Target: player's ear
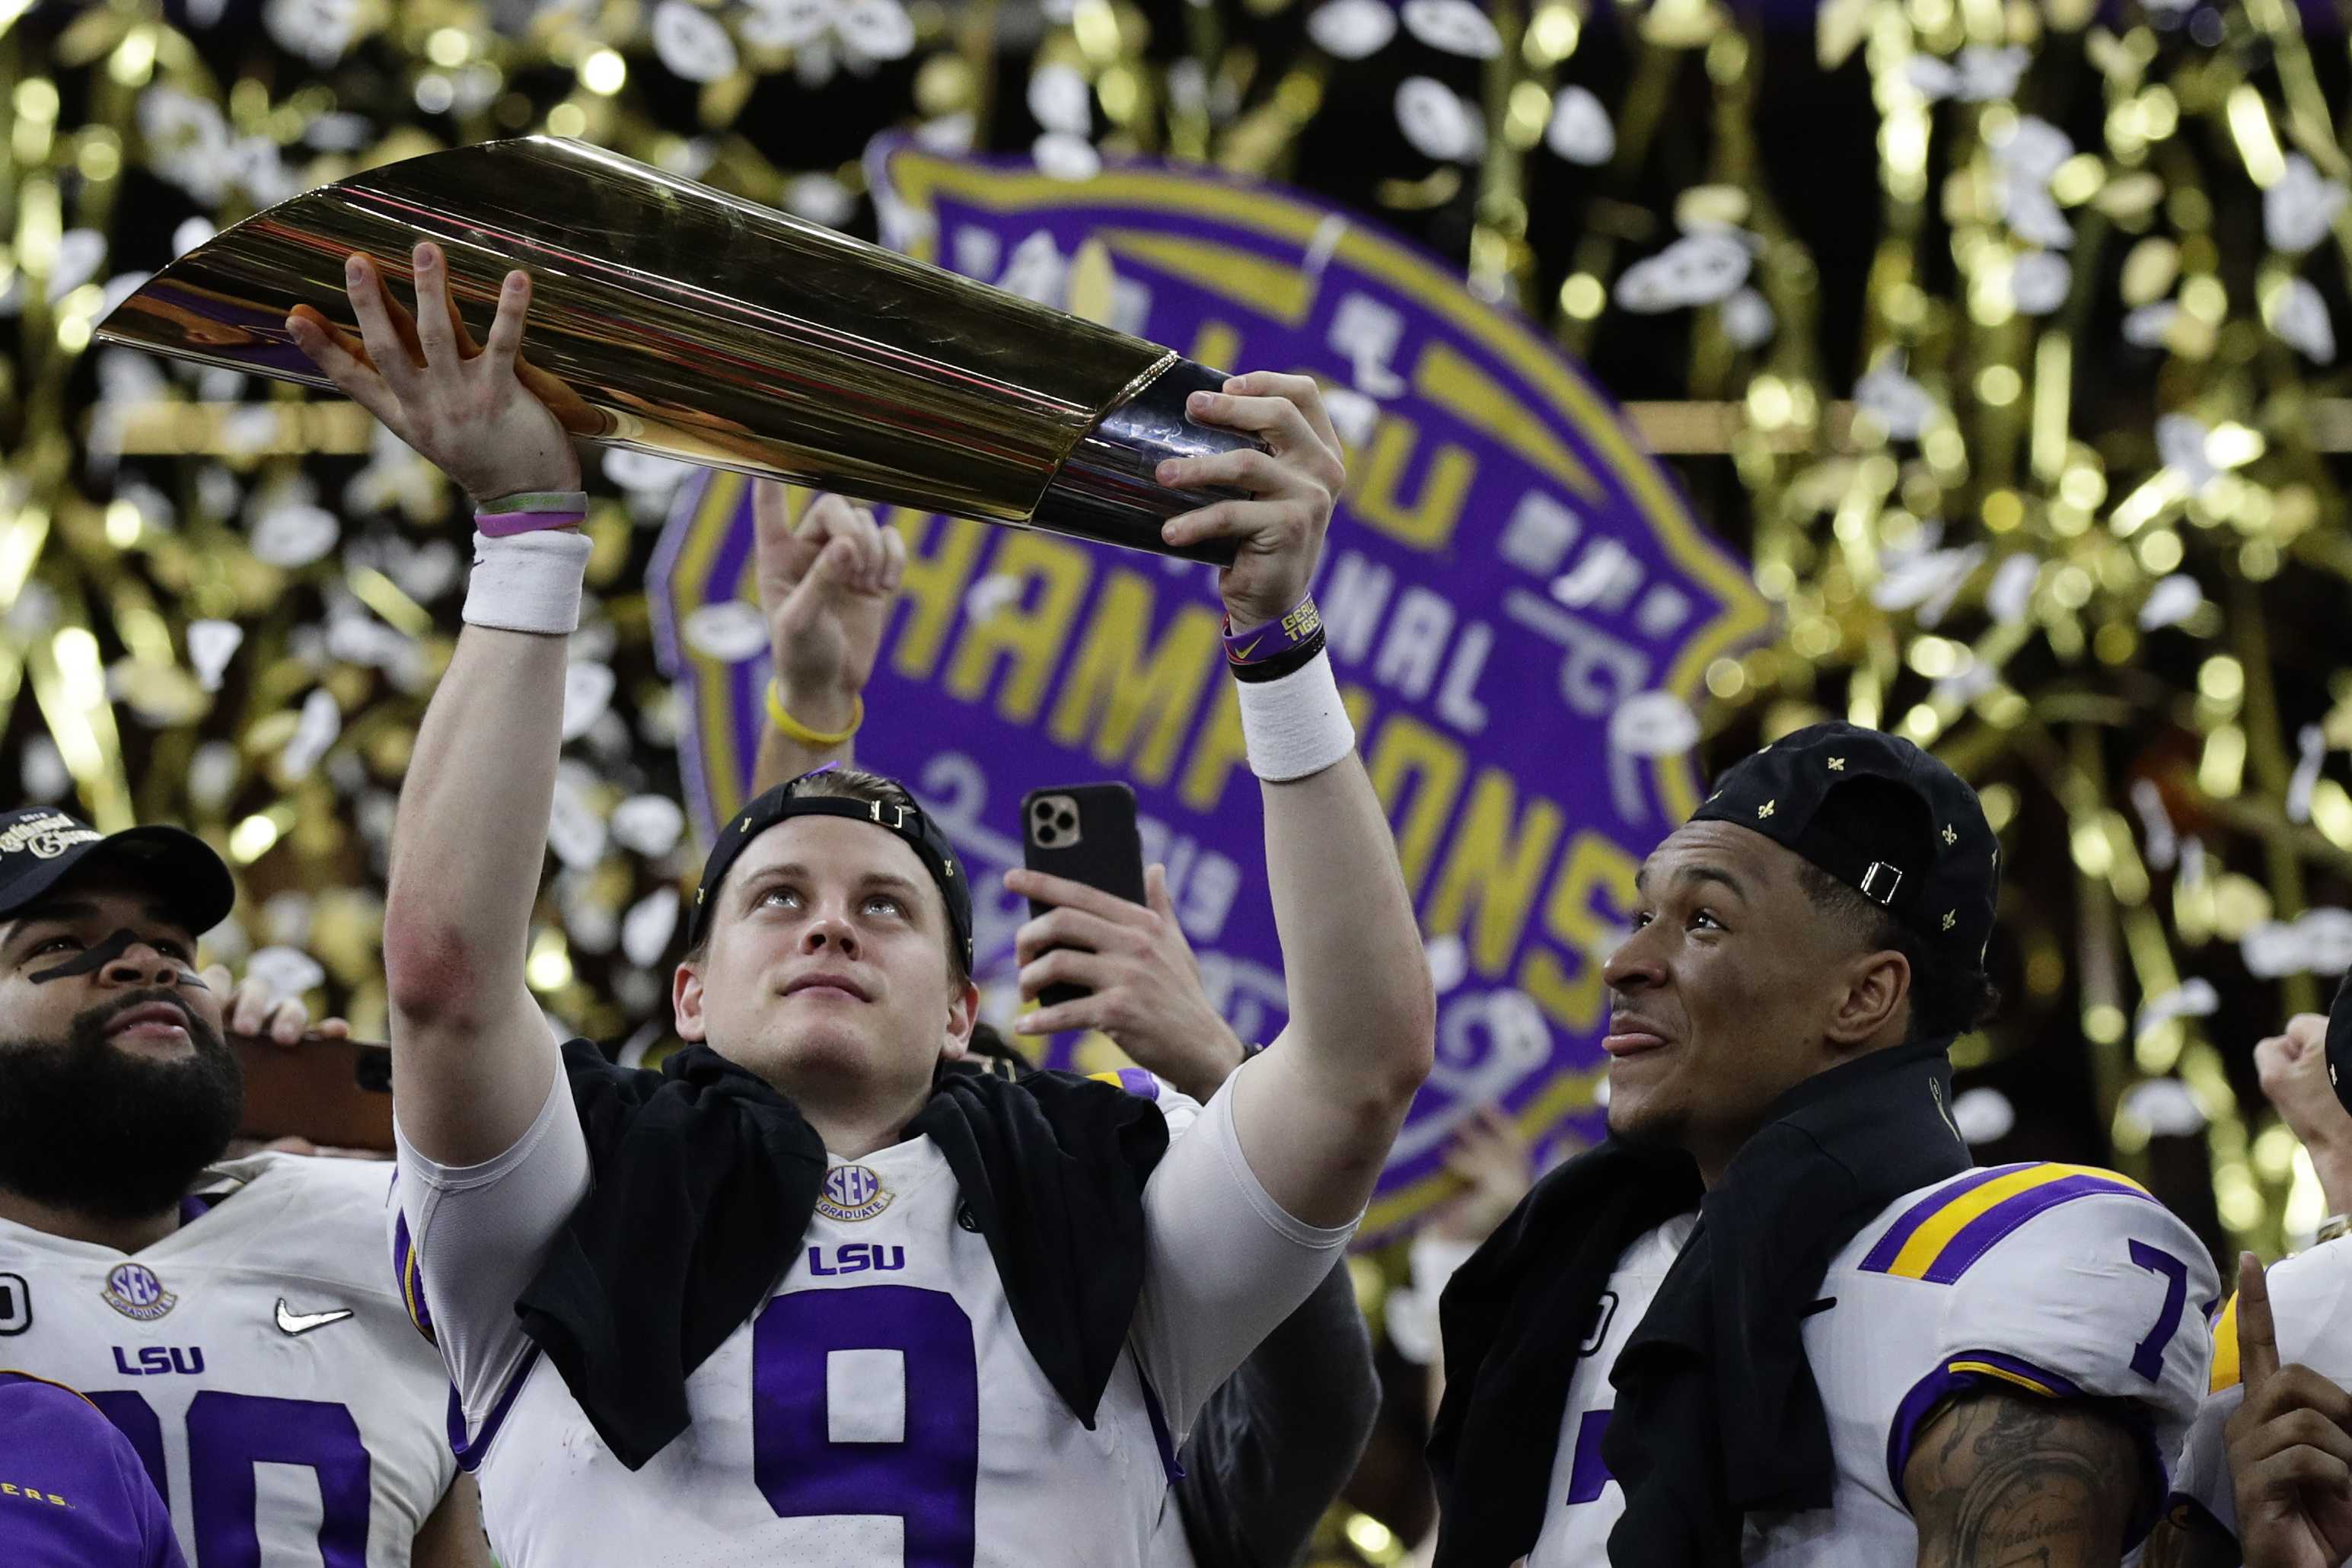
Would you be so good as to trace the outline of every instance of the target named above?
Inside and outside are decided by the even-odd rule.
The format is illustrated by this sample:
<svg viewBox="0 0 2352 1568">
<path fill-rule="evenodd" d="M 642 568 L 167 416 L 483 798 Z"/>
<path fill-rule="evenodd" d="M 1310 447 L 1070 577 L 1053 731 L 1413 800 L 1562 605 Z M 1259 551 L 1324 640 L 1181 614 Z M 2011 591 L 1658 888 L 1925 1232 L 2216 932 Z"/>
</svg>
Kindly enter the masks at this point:
<svg viewBox="0 0 2352 1568">
<path fill-rule="evenodd" d="M 971 1037 L 978 1019 L 980 991 L 976 984 L 967 979 L 959 990 L 950 994 L 941 1050 L 942 1060 L 959 1060 L 968 1054 Z"/>
<path fill-rule="evenodd" d="M 1832 1047 L 1846 1052 L 1864 1046 L 1902 1016 L 1912 982 L 1908 961 L 1897 951 L 1884 949 L 1859 954 L 1841 968 L 1842 988 L 1835 997 L 1824 1033 Z"/>
<path fill-rule="evenodd" d="M 705 1043 L 707 1039 L 707 1024 L 703 1015 L 705 994 L 701 971 L 702 956 L 696 952 L 680 961 L 673 974 L 673 1007 L 677 1031 L 681 1038 L 690 1044 Z"/>
</svg>

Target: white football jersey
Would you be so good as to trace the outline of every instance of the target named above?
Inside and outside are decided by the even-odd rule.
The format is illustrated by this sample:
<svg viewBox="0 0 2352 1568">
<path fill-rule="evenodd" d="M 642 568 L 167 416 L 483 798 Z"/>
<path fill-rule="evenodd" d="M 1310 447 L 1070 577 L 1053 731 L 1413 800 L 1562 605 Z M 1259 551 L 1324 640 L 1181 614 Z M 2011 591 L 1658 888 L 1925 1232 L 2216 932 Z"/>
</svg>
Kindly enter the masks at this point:
<svg viewBox="0 0 2352 1568">
<path fill-rule="evenodd" d="M 586 1173 L 569 1089 L 559 1079 L 534 1128 L 501 1161 L 457 1171 L 433 1166 L 404 1147 L 399 1191 L 428 1314 L 462 1396 L 468 1428 L 460 1461 L 477 1469 L 491 1542 L 506 1568 L 566 1568 L 587 1562 L 672 1564 L 804 1563 L 834 1568 L 1127 1568 L 1188 1561 L 1181 1518 L 1169 1492 L 1176 1446 L 1208 1392 L 1321 1279 L 1353 1227 L 1309 1228 L 1275 1207 L 1241 1159 L 1226 1094 L 1206 1110 L 1160 1088 L 1172 1142 L 1146 1191 L 1150 1243 L 1143 1300 L 1090 1431 L 1076 1419 L 1025 1347 L 982 1235 L 961 1221 L 959 1184 L 938 1146 L 919 1137 L 847 1161 L 835 1155 L 795 1260 L 769 1300 L 687 1379 L 690 1427 L 634 1474 L 600 1440 L 559 1373 L 514 1330 L 513 1298 L 534 1263 L 499 1279 L 491 1257 L 523 1255 L 522 1243 L 494 1248 L 453 1210 L 479 1197 L 495 1226 L 570 1214 Z M 575 1173 L 544 1184 L 530 1173 L 576 1159 Z M 451 1269 L 444 1239 L 463 1243 L 467 1264 Z"/>
<path fill-rule="evenodd" d="M 1916 1559 L 1917 1535 L 1903 1493 L 1903 1475 L 1917 1432 L 1944 1397 L 1972 1386 L 2001 1386 L 2056 1398 L 2084 1396 L 2131 1402 L 2146 1415 L 2152 1459 L 2174 1454 L 2208 1378 L 2208 1317 L 2220 1294 L 2208 1253 L 2185 1225 L 2124 1176 L 2081 1167 L 2030 1163 L 1972 1171 L 1902 1197 L 1858 1234 L 1826 1271 L 1820 1294 L 1834 1303 L 1806 1318 L 1803 1341 L 1829 1425 L 1836 1476 L 1831 1509 L 1748 1518 L 1742 1561 L 1761 1568 L 1874 1568 Z M 1696 1224 L 1694 1212 L 1639 1237 L 1622 1256 L 1570 1384 L 1543 1527 L 1528 1568 L 1580 1568 L 1608 1561 L 1607 1536 L 1623 1512 L 1623 1491 L 1609 1475 L 1600 1447 L 1614 1397 L 1608 1373 Z M 2134 1522 L 2135 1542 L 2154 1515 Z"/>
<path fill-rule="evenodd" d="M 2266 1274 L 2281 1364 L 2302 1363 L 2343 1387 L 2352 1384 L 2352 1237 L 2336 1239 L 2270 1267 Z M 2213 1359 L 2208 1395 L 2200 1405 L 2183 1447 L 2173 1483 L 2175 1512 L 2183 1501 L 2192 1503 L 2234 1538 L 2236 1528 L 2233 1490 L 2225 1452 L 2224 1426 L 2243 1401 L 2236 1324 L 2237 1301 L 2234 1295 L 2215 1325 Z"/>
<path fill-rule="evenodd" d="M 133 1256 L 0 1220 L 0 1362 L 82 1391 L 128 1436 L 169 1507 L 174 1531 L 193 1568 L 236 1563 L 272 1568 L 400 1568 L 410 1562 L 415 1537 L 457 1474 L 448 1442 L 449 1384 L 436 1356 L 412 1331 L 381 1250 L 390 1170 L 381 1163 L 263 1153 L 208 1170 L 179 1229 Z"/>
</svg>

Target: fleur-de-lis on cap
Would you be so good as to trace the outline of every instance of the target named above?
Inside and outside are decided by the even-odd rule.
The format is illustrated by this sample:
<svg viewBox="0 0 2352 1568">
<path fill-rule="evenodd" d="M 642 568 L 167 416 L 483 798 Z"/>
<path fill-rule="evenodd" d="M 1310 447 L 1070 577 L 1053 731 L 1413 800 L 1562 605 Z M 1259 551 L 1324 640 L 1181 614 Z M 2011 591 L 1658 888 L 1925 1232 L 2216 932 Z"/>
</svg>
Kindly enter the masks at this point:
<svg viewBox="0 0 2352 1568">
<path fill-rule="evenodd" d="M 1773 814 L 1777 802 L 1777 798 L 1768 801 L 1759 807 L 1757 815 L 1759 820 L 1770 817 Z"/>
<path fill-rule="evenodd" d="M 1829 771 L 1835 772 L 1841 772 L 1844 770 L 1846 759 L 1843 757 L 1833 757 L 1827 759 L 1826 765 Z"/>
</svg>

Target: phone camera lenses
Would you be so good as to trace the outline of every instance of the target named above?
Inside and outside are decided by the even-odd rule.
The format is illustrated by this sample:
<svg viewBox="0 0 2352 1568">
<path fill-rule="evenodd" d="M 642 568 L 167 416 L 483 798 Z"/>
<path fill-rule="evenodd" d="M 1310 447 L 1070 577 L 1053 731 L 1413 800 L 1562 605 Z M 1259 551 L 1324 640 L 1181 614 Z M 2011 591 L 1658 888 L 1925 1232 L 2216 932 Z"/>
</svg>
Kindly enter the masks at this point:
<svg viewBox="0 0 2352 1568">
<path fill-rule="evenodd" d="M 1047 824 L 1041 822 L 1036 829 L 1036 839 L 1042 845 L 1049 846 L 1055 842 L 1058 835 L 1054 827 Z"/>
</svg>

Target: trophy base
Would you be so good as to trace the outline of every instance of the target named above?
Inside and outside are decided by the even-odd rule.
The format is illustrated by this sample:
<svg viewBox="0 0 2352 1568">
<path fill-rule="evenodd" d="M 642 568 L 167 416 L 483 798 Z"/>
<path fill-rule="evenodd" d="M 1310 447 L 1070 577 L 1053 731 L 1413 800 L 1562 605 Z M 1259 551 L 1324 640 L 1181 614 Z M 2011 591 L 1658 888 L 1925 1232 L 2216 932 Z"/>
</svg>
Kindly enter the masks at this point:
<svg viewBox="0 0 2352 1568">
<path fill-rule="evenodd" d="M 1087 540 L 1223 566 L 1231 564 L 1238 551 L 1234 540 L 1218 539 L 1180 548 L 1162 542 L 1160 529 L 1167 520 L 1222 500 L 1246 499 L 1247 492 L 1224 487 L 1180 490 L 1160 484 L 1154 476 L 1159 463 L 1168 458 L 1206 456 L 1264 445 L 1249 436 L 1193 422 L 1184 413 L 1192 392 L 1222 390 L 1225 374 L 1172 354 L 1165 367 L 1090 427 L 1058 469 L 1029 521 L 1036 528 Z"/>
</svg>

